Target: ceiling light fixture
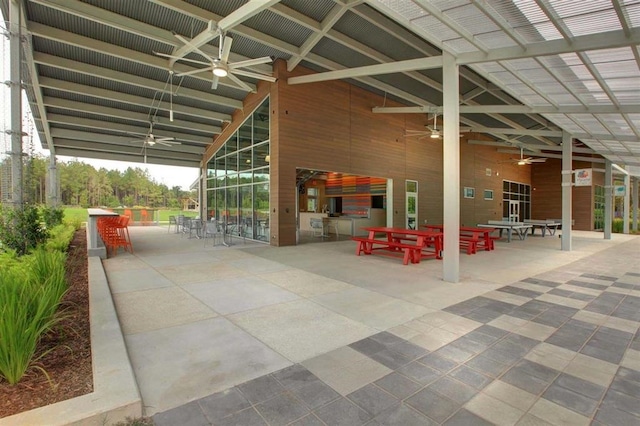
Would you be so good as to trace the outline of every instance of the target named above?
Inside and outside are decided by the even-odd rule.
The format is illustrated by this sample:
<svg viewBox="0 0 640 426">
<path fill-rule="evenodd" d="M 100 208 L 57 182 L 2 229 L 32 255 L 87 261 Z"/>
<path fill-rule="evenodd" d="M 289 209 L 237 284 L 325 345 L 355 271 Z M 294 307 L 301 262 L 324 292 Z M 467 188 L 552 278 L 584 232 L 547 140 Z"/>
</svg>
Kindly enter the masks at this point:
<svg viewBox="0 0 640 426">
<path fill-rule="evenodd" d="M 228 70 L 226 64 L 219 62 L 218 63 L 214 63 L 212 72 L 215 76 L 220 77 L 226 77 L 228 74 Z"/>
<path fill-rule="evenodd" d="M 434 123 L 433 128 L 431 133 L 430 138 L 435 139 L 441 138 L 440 137 L 440 133 L 437 128 L 437 123 L 436 118 L 437 120 L 437 114 L 434 114 Z"/>
</svg>

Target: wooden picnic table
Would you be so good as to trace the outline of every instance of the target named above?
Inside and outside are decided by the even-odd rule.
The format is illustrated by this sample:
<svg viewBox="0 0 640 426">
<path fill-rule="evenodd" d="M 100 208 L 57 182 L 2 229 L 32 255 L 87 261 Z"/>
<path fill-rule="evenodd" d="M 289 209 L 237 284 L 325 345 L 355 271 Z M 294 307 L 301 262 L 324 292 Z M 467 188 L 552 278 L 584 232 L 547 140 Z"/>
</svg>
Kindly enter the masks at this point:
<svg viewBox="0 0 640 426">
<path fill-rule="evenodd" d="M 411 263 L 419 263 L 422 258 L 432 258 L 441 259 L 442 243 L 442 232 L 437 232 L 391 227 L 365 227 L 361 228 L 369 233 L 367 237 L 352 237 L 358 244 L 356 248 L 356 255 L 365 254 L 371 254 L 374 252 L 394 255 L 399 253 L 403 253 L 403 264 L 406 265 L 411 261 Z M 376 238 L 376 234 L 384 234 L 385 236 L 380 238 Z"/>
<path fill-rule="evenodd" d="M 460 240 L 460 248 L 466 249 L 468 255 L 477 253 L 478 247 L 483 247 L 485 251 L 495 250 L 494 249 L 493 239 L 490 234 L 496 229 L 488 228 L 459 226 Z M 420 225 L 428 230 L 440 232 L 444 232 L 444 225 L 440 224 L 425 224 L 427 225 Z"/>
</svg>

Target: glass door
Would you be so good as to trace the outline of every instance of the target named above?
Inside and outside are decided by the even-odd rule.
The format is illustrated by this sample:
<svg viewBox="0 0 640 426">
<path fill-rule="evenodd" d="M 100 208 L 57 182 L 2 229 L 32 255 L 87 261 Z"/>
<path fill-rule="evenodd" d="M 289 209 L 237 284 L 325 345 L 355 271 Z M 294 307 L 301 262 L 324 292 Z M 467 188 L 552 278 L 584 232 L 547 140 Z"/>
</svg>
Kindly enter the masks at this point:
<svg viewBox="0 0 640 426">
<path fill-rule="evenodd" d="M 509 203 L 509 215 L 508 217 L 510 222 L 519 222 L 520 220 L 520 202 L 516 200 L 510 200 Z"/>
<path fill-rule="evenodd" d="M 418 197 L 418 182 L 411 180 L 406 180 L 405 188 L 406 196 L 406 212 L 405 216 L 406 220 L 405 227 L 408 229 L 417 229 L 417 213 Z"/>
</svg>

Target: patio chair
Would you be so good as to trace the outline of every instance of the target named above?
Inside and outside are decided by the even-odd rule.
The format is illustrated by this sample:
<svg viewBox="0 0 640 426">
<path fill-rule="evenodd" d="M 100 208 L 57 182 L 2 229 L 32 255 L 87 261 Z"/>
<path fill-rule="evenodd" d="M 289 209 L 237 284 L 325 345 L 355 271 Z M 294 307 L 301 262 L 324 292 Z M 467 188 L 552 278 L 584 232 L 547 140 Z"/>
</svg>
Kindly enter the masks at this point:
<svg viewBox="0 0 640 426">
<path fill-rule="evenodd" d="M 325 236 L 324 231 L 324 227 L 323 220 L 320 218 L 310 218 L 310 225 L 312 229 L 314 238 L 315 237 L 323 237 Z"/>
<path fill-rule="evenodd" d="M 221 237 L 224 243 L 224 232 L 221 226 L 215 218 L 211 218 L 210 221 L 204 223 L 202 234 L 203 235 L 204 247 L 206 247 L 206 241 L 210 236 L 213 240 L 213 246 L 216 247 L 216 238 Z"/>
<path fill-rule="evenodd" d="M 174 215 L 170 215 L 169 217 L 169 221 L 168 234 L 170 231 L 172 226 L 174 226 L 174 230 L 175 228 L 177 233 L 177 225 L 178 227 L 176 216 Z"/>
<path fill-rule="evenodd" d="M 195 218 L 193 218 L 188 221 L 188 225 L 189 237 L 187 238 L 194 238 L 194 237 L 198 239 L 202 237 L 201 236 L 203 225 L 202 220 Z"/>
</svg>

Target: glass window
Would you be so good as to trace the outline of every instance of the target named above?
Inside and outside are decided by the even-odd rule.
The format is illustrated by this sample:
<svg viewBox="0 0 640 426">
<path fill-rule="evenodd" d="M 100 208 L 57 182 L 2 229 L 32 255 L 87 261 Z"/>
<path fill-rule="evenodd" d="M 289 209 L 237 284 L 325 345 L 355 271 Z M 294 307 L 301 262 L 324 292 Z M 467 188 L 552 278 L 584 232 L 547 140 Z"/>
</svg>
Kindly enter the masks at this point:
<svg viewBox="0 0 640 426">
<path fill-rule="evenodd" d="M 417 181 L 407 180 L 406 183 L 406 192 L 417 192 Z"/>
<path fill-rule="evenodd" d="M 207 215 L 232 224 L 233 235 L 269 242 L 269 160 L 269 103 L 268 98 L 239 128 L 223 145 L 207 163 Z M 253 142 L 259 142 L 255 147 Z"/>
</svg>

